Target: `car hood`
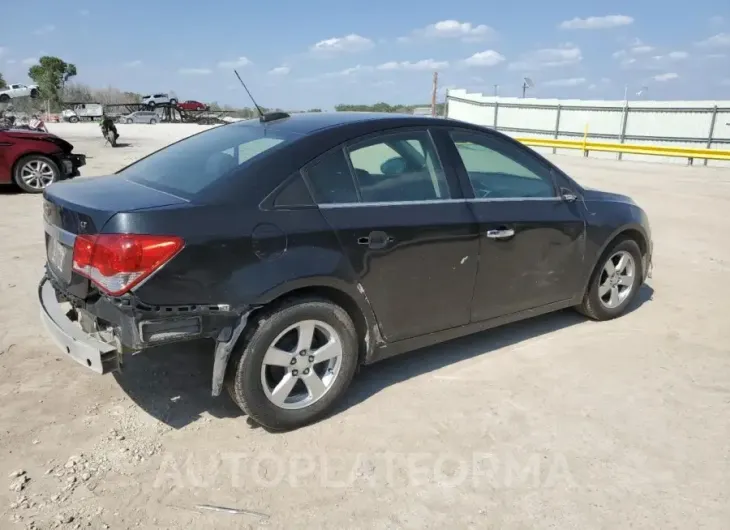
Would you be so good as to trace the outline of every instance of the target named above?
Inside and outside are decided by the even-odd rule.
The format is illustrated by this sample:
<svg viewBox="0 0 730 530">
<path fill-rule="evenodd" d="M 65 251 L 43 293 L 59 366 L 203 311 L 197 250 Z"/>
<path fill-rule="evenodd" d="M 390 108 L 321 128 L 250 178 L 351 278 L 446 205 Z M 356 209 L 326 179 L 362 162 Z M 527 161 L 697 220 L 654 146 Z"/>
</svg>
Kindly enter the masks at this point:
<svg viewBox="0 0 730 530">
<path fill-rule="evenodd" d="M 19 140 L 32 141 L 47 141 L 56 144 L 65 152 L 70 153 L 73 149 L 73 145 L 65 140 L 53 134 L 44 132 L 19 129 L 10 129 L 4 131 L 6 136 Z"/>
<path fill-rule="evenodd" d="M 584 188 L 584 199 L 587 201 L 616 202 L 624 203 L 634 205 L 637 203 L 630 197 L 625 195 L 609 192 L 588 188 Z"/>
</svg>

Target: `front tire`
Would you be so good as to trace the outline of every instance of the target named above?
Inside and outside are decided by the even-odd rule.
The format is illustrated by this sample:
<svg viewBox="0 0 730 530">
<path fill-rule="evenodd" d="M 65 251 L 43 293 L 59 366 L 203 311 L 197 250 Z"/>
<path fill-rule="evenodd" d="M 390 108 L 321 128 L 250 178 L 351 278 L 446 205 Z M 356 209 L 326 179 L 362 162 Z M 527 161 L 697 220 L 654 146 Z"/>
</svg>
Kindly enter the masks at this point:
<svg viewBox="0 0 730 530">
<path fill-rule="evenodd" d="M 260 316 L 251 324 L 231 362 L 227 388 L 232 398 L 251 419 L 272 431 L 292 430 L 322 418 L 342 396 L 350 385 L 358 364 L 358 341 L 355 326 L 345 310 L 329 301 L 316 298 L 294 300 Z"/>
<path fill-rule="evenodd" d="M 51 159 L 45 156 L 39 155 L 30 155 L 20 159 L 15 165 L 14 174 L 14 181 L 24 192 L 31 193 L 41 193 L 54 182 L 58 181 L 61 174 L 58 165 Z"/>
<path fill-rule="evenodd" d="M 636 296 L 641 286 L 643 279 L 643 264 L 641 251 L 637 243 L 631 239 L 622 239 L 611 245 L 602 256 L 593 273 L 588 289 L 578 310 L 587 317 L 599 321 L 610 320 L 623 314 Z"/>
<path fill-rule="evenodd" d="M 0 103 L 5 103 L 9 101 L 11 99 L 9 95 L 7 94 L 0 94 Z"/>
<path fill-rule="evenodd" d="M 152 125 L 157 124 L 157 120 L 153 118 L 151 120 L 150 118 L 149 124 Z"/>
<path fill-rule="evenodd" d="M 33 99 L 36 99 L 39 95 L 39 93 L 37 89 L 32 89 L 30 93 L 30 97 Z"/>
</svg>

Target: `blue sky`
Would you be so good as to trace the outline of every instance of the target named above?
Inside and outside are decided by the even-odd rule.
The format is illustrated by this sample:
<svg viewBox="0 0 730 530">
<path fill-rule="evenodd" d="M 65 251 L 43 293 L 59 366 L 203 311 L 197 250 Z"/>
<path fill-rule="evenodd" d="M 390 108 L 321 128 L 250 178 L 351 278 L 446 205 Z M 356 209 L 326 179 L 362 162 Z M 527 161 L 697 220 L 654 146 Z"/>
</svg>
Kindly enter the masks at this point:
<svg viewBox="0 0 730 530">
<path fill-rule="evenodd" d="M 261 105 L 289 108 L 332 107 L 338 103 L 424 103 L 429 101 L 433 69 L 439 70 L 441 87 L 456 87 L 492 94 L 497 83 L 500 96 L 519 96 L 522 77 L 528 74 L 536 83 L 533 96 L 622 99 L 627 84 L 632 95 L 646 86 L 651 99 L 730 99 L 730 1 L 702 0 L 692 3 L 651 0 L 599 2 L 564 0 L 557 2 L 526 0 L 518 2 L 415 0 L 368 1 L 322 0 L 278 2 L 219 0 L 209 3 L 160 0 L 139 1 L 36 0 L 32 2 L 4 2 L 0 27 L 0 69 L 7 82 L 27 82 L 27 64 L 43 54 L 54 55 L 78 66 L 77 81 L 97 87 L 110 86 L 146 93 L 174 90 L 179 97 L 244 106 L 249 104 L 232 71 L 236 67 Z"/>
</svg>

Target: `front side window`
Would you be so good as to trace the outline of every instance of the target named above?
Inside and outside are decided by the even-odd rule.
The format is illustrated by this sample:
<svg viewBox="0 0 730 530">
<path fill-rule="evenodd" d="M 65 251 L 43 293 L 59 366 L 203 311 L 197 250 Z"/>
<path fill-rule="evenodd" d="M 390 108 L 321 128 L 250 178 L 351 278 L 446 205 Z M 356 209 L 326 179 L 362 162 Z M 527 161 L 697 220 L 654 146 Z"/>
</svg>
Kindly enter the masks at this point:
<svg viewBox="0 0 730 530">
<path fill-rule="evenodd" d="M 407 132 L 386 134 L 353 144 L 348 149 L 351 164 L 355 172 L 363 202 L 404 202 L 446 199 L 450 198 L 447 180 L 433 144 L 427 131 L 411 131 Z"/>
<path fill-rule="evenodd" d="M 169 146 L 117 172 L 126 178 L 185 198 L 193 198 L 207 187 L 261 155 L 272 151 L 296 139 L 299 135 L 290 132 L 269 130 L 257 123 L 247 124 L 242 123 L 221 126 L 190 137 Z"/>
<path fill-rule="evenodd" d="M 525 149 L 479 133 L 452 131 L 451 136 L 466 170 L 476 198 L 546 198 L 556 196 L 550 173 L 532 157 Z"/>
</svg>

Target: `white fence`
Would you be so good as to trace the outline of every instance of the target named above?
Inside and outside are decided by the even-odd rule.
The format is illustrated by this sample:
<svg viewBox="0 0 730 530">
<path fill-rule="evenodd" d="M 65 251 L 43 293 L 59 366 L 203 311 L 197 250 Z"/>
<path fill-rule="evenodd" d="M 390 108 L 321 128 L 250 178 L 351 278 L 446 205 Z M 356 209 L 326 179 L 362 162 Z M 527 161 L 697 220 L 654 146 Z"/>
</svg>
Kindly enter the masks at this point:
<svg viewBox="0 0 730 530">
<path fill-rule="evenodd" d="M 447 94 L 447 117 L 494 128 L 511 136 L 568 140 L 582 139 L 587 130 L 589 140 L 621 144 L 631 144 L 730 150 L 730 101 L 598 101 L 493 97 L 452 89 Z M 590 157 L 687 164 L 687 159 L 658 156 L 601 152 L 590 152 Z M 539 152 L 583 156 L 581 151 L 536 147 Z M 729 161 L 702 161 L 706 165 L 730 167 Z"/>
</svg>

